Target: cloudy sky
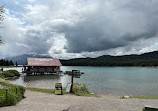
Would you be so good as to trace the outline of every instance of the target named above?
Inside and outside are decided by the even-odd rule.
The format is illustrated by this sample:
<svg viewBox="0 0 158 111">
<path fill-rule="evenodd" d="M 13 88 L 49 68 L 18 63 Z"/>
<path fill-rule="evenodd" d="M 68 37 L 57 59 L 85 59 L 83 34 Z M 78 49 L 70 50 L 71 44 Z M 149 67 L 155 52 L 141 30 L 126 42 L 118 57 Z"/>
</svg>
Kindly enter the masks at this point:
<svg viewBox="0 0 158 111">
<path fill-rule="evenodd" d="M 0 46 L 0 57 L 11 56 L 23 54 L 48 54 L 53 57 L 62 58 L 91 57 L 95 57 L 108 54 L 113 55 L 138 54 L 146 52 L 153 51 L 158 49 L 158 0 L 0 0 L 0 5 L 5 4 L 5 20 L 3 24 L 4 29 L 0 29 L 0 33 L 3 37 L 5 44 Z"/>
</svg>

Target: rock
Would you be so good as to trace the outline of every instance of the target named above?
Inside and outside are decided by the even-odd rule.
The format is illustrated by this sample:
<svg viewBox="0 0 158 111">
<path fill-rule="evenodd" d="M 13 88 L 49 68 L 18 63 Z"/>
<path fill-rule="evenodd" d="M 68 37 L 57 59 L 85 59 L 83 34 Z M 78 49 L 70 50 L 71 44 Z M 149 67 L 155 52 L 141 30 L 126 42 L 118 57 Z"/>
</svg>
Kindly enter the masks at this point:
<svg viewBox="0 0 158 111">
<path fill-rule="evenodd" d="M 123 96 L 123 98 L 130 98 L 130 96 Z"/>
<path fill-rule="evenodd" d="M 158 107 L 153 106 L 145 105 L 145 111 L 158 111 Z"/>
</svg>

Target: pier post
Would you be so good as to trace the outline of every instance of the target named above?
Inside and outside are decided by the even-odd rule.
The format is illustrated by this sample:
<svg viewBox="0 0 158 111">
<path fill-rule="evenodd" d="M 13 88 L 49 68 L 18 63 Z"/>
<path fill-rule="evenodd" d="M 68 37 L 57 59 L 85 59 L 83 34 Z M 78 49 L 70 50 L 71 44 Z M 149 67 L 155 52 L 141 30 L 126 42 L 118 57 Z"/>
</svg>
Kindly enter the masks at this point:
<svg viewBox="0 0 158 111">
<path fill-rule="evenodd" d="M 71 82 L 71 86 L 70 93 L 74 92 L 73 91 L 73 79 L 74 73 L 73 75 L 74 70 L 72 70 L 72 75 Z"/>
</svg>

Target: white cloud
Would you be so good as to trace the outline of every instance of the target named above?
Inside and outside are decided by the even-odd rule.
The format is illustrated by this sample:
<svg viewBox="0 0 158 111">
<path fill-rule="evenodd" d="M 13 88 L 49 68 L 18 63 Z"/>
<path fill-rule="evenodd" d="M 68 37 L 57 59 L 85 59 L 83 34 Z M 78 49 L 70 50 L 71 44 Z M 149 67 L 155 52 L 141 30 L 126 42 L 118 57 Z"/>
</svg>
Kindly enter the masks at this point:
<svg viewBox="0 0 158 111">
<path fill-rule="evenodd" d="M 53 55 L 52 56 L 55 54 L 61 54 L 66 53 L 66 49 L 63 48 L 66 47 L 67 43 L 67 42 L 66 38 L 62 35 L 58 35 L 60 36 L 53 37 L 49 40 L 47 42 L 51 44 L 52 42 L 52 47 L 50 48 L 49 53 Z"/>
<path fill-rule="evenodd" d="M 140 53 L 148 51 L 157 50 L 158 46 L 157 37 L 157 31 L 158 27 L 157 20 L 157 8 L 158 2 L 153 0 L 142 0 L 138 1 L 132 0 L 127 1 L 125 0 L 120 1 L 116 0 L 85 0 L 87 1 L 81 0 L 82 1 L 74 0 L 61 0 L 63 1 L 55 0 L 51 1 L 47 0 L 46 1 L 38 0 L 31 0 L 27 1 L 23 0 L 24 1 L 17 1 L 16 4 L 18 3 L 21 10 L 14 9 L 13 12 L 10 6 L 7 12 L 5 27 L 3 31 L 4 40 L 6 41 L 6 44 L 0 47 L 2 55 L 13 55 L 26 53 L 49 54 L 54 57 L 67 58 L 84 57 L 88 56 L 90 57 L 94 57 L 106 54 L 119 55 L 135 53 Z M 11 49 L 14 48 L 14 51 Z"/>
<path fill-rule="evenodd" d="M 50 12 L 49 7 L 48 7 L 44 5 L 28 5 L 24 8 L 26 8 L 27 12 L 28 13 L 24 14 L 25 18 L 36 24 L 38 24 L 45 20 L 47 20 L 47 18 L 48 18 L 50 14 L 48 13 Z"/>
<path fill-rule="evenodd" d="M 24 38 L 23 33 L 24 31 L 23 26 L 23 22 L 19 19 L 14 16 L 10 15 L 9 10 L 6 10 L 6 14 L 5 16 L 6 18 L 3 24 L 4 28 L 1 31 L 3 39 L 5 42 L 5 44 L 1 45 L 0 48 L 1 51 L 0 56 L 2 55 L 5 56 L 9 56 L 25 53 L 25 52 L 21 50 L 23 49 L 16 44 L 17 42 L 19 43 L 23 42 Z"/>
<path fill-rule="evenodd" d="M 20 47 L 27 48 L 29 48 L 29 46 L 25 44 L 19 43 L 14 44 Z"/>
<path fill-rule="evenodd" d="M 30 2 L 35 2 L 37 0 L 27 0 Z"/>
</svg>

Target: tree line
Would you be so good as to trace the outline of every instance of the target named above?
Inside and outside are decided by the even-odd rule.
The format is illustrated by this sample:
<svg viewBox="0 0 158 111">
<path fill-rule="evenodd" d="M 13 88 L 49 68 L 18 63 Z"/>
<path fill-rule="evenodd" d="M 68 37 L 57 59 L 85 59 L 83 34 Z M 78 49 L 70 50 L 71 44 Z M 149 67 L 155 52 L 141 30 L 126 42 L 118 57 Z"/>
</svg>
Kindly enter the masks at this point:
<svg viewBox="0 0 158 111">
<path fill-rule="evenodd" d="M 89 59 L 85 58 L 81 58 L 79 59 L 63 60 L 61 60 L 62 65 L 67 66 L 158 66 L 158 59 L 153 58 L 155 59 L 129 59 L 123 60 L 120 58 L 111 58 L 107 59 L 107 58 L 102 59 L 88 58 Z"/>
<path fill-rule="evenodd" d="M 67 60 L 61 60 L 62 65 L 67 66 L 145 66 L 143 67 L 148 66 L 153 66 L 157 67 L 158 65 L 158 52 L 153 52 L 151 53 L 139 55 L 133 55 L 117 56 L 110 56 L 94 58 L 79 58 Z"/>
<path fill-rule="evenodd" d="M 0 61 L 0 66 L 14 66 L 14 64 L 12 60 L 8 61 L 10 60 L 6 60 L 2 59 Z"/>
</svg>

